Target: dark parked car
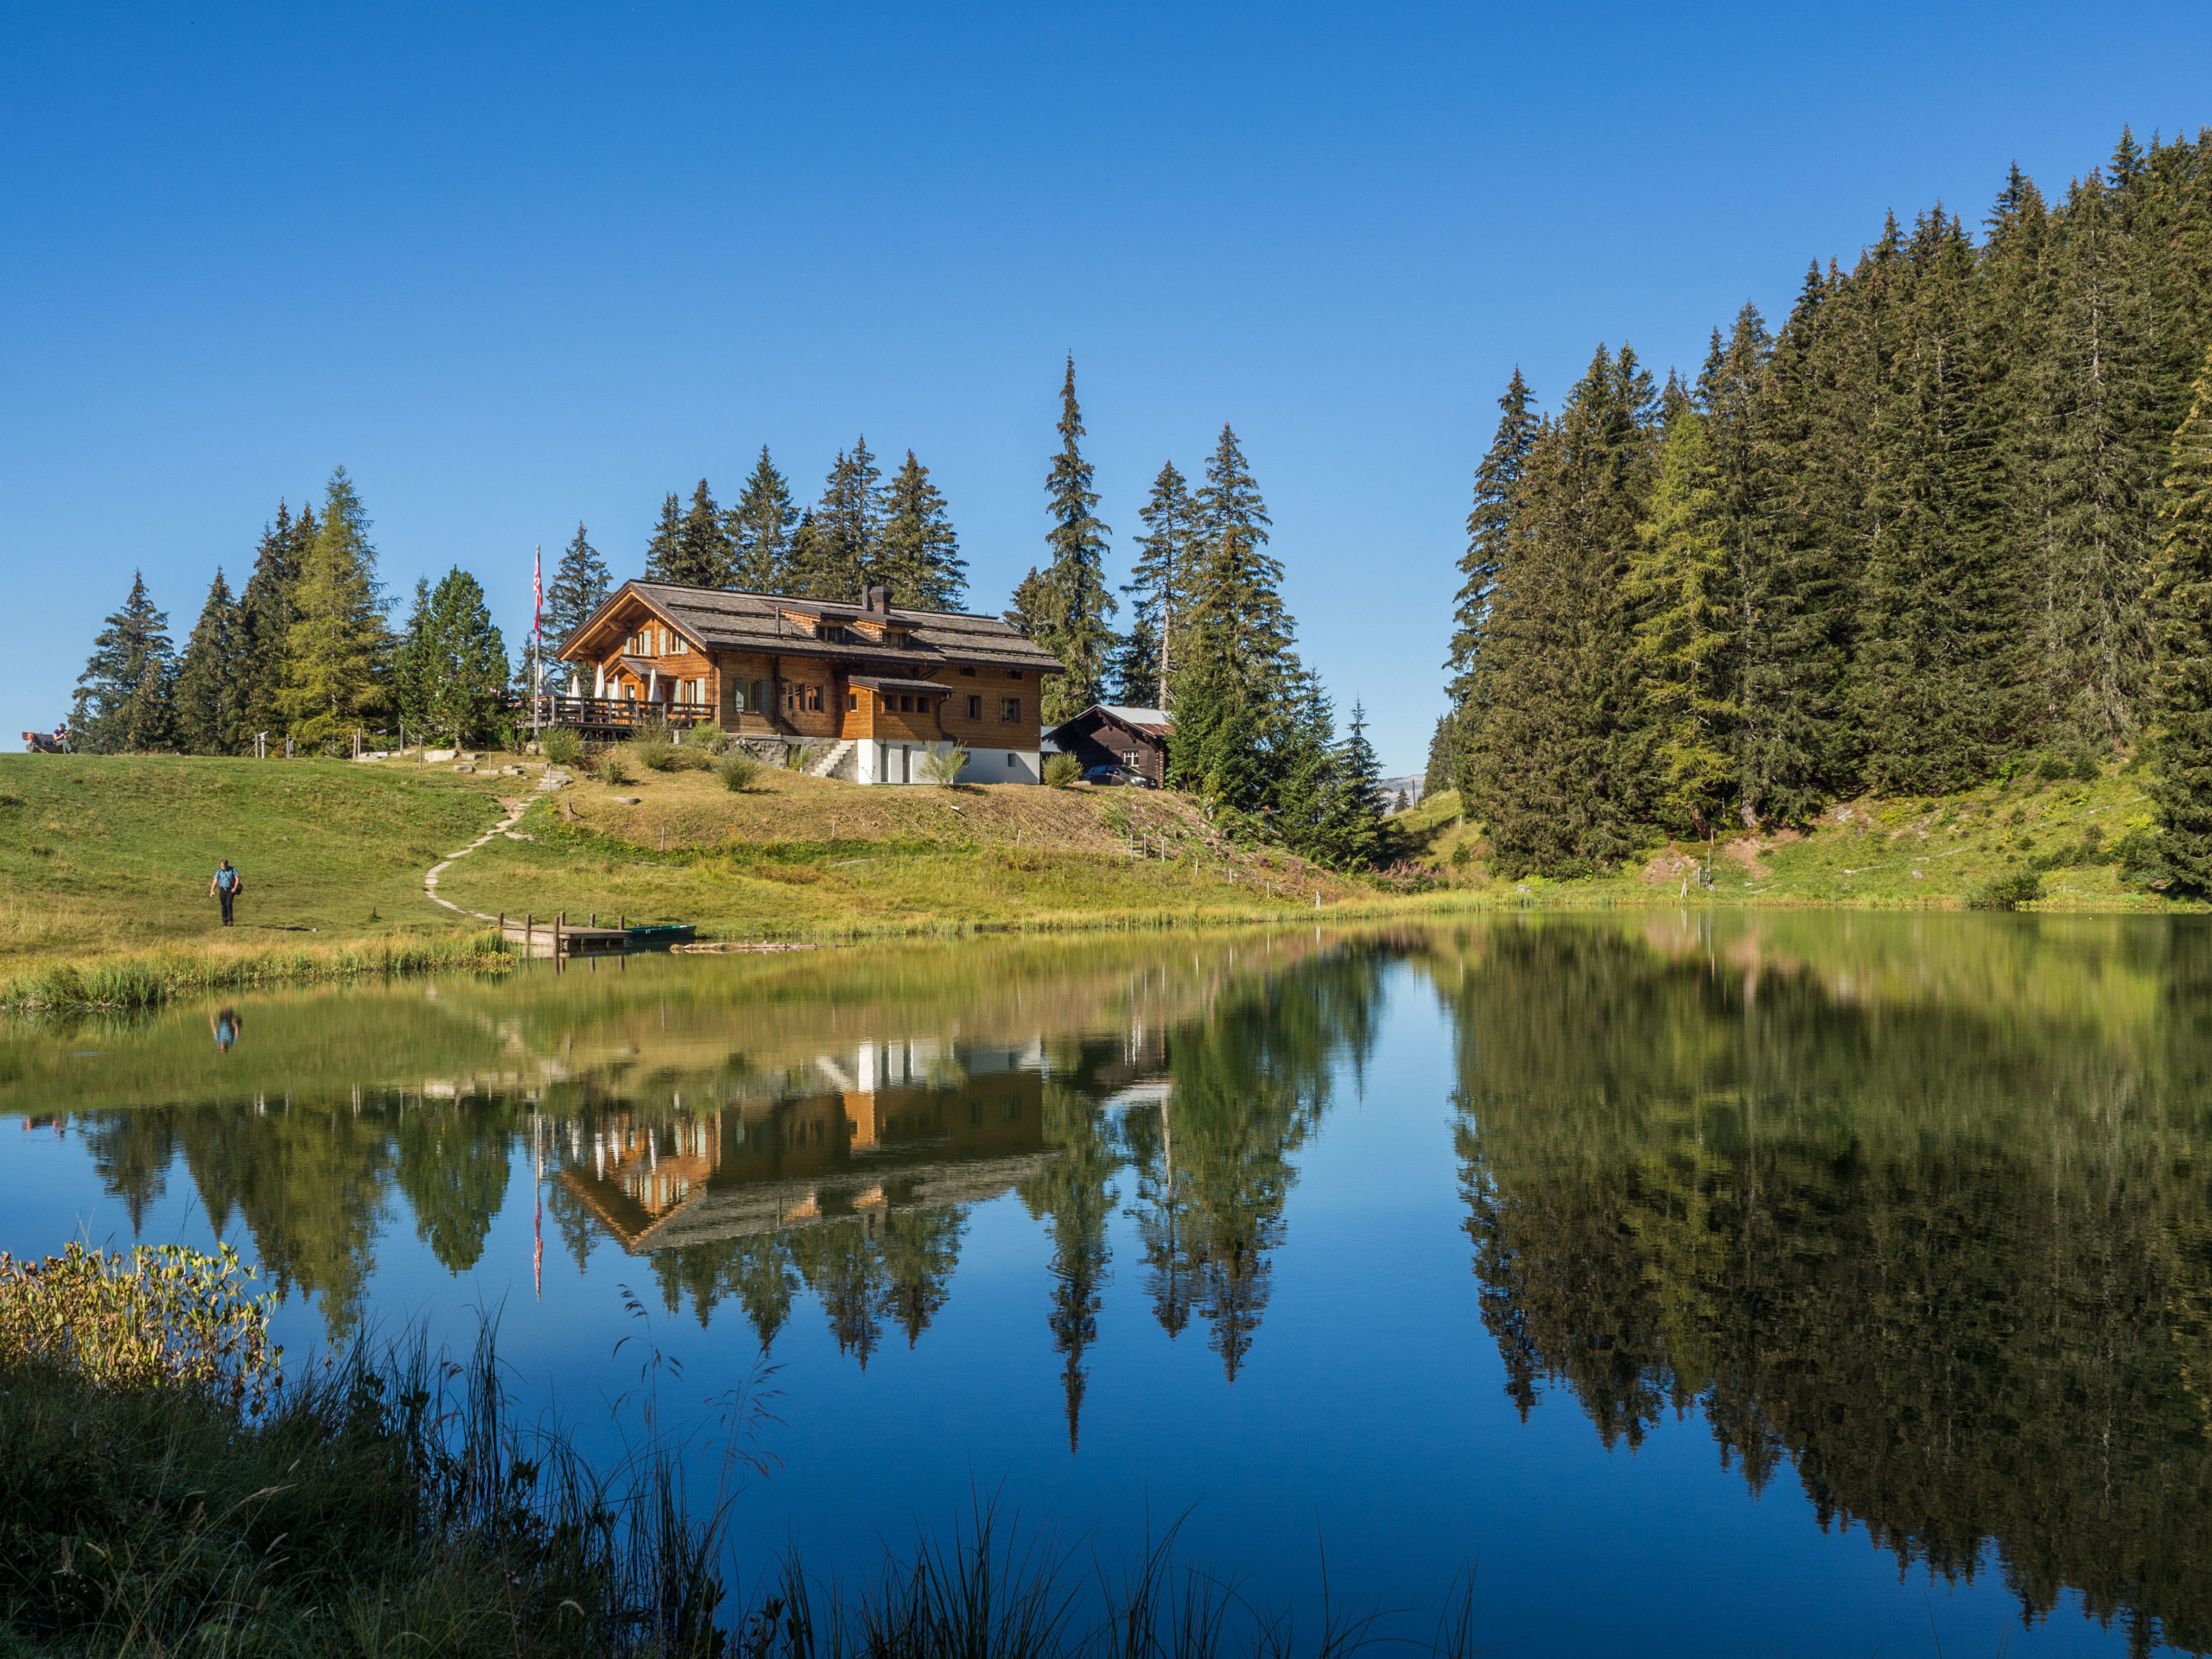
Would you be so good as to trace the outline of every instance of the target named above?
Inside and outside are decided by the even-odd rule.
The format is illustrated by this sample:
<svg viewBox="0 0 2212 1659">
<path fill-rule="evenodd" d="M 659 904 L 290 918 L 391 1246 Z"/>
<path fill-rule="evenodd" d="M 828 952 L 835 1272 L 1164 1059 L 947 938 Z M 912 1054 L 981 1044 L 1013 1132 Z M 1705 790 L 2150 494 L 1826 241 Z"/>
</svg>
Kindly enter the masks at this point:
<svg viewBox="0 0 2212 1659">
<path fill-rule="evenodd" d="M 1148 788 L 1156 786 L 1150 779 L 1139 772 L 1120 766 L 1109 764 L 1094 766 L 1084 772 L 1084 781 L 1097 786 L 1123 785 Z"/>
</svg>

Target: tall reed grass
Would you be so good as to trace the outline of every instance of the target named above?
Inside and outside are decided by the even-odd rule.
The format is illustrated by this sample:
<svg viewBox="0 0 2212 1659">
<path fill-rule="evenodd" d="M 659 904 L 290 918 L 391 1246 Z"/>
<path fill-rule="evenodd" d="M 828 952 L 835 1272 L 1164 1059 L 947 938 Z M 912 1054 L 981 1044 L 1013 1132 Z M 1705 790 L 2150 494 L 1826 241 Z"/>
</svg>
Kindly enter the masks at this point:
<svg viewBox="0 0 2212 1659">
<path fill-rule="evenodd" d="M 495 931 L 485 931 L 352 943 L 238 950 L 172 948 L 39 964 L 0 982 L 0 1009 L 61 1012 L 131 1010 L 154 1007 L 175 997 L 201 992 L 448 970 L 504 971 L 518 961 Z"/>
</svg>

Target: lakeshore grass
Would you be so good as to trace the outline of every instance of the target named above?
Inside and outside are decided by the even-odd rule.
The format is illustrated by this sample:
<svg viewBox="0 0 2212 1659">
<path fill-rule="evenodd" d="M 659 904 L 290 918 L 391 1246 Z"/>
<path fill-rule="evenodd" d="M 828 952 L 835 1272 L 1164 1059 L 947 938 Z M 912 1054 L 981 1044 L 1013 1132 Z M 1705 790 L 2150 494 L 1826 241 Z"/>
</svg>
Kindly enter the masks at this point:
<svg viewBox="0 0 2212 1659">
<path fill-rule="evenodd" d="M 1382 1640 L 1450 1659 L 1473 1653 L 1472 1579 L 1463 1574 L 1427 1642 L 1386 1631 L 1381 1611 L 1324 1598 L 1318 1625 L 1294 1630 L 1287 1615 L 1253 1606 L 1224 1578 L 1177 1560 L 1173 1525 L 1117 1571 L 1083 1567 L 1052 1534 L 1025 1529 L 980 1496 L 948 1536 L 923 1535 L 909 1556 L 887 1548 L 874 1581 L 854 1588 L 811 1579 L 795 1549 L 741 1599 L 731 1593 L 726 1521 L 761 1459 L 747 1445 L 757 1414 L 737 1403 L 718 1446 L 650 1432 L 614 1471 L 588 1469 L 558 1427 L 517 1422 L 488 1322 L 466 1362 L 431 1354 L 421 1339 L 375 1351 L 365 1344 L 293 1379 L 266 1338 L 270 1306 L 237 1258 L 169 1248 L 0 1262 L 0 1656 L 257 1654 L 290 1656 L 651 1656 L 679 1659 L 1208 1659 L 1233 1651 L 1335 1659 Z M 693 1503 L 683 1471 L 718 1450 L 721 1470 L 710 1499 Z"/>
</svg>

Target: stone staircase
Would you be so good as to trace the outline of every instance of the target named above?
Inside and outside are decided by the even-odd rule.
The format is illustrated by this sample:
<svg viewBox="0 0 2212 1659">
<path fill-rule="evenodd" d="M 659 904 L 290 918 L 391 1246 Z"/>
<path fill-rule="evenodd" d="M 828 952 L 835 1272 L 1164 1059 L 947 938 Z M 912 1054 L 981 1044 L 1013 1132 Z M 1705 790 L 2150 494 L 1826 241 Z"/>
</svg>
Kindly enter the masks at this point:
<svg viewBox="0 0 2212 1659">
<path fill-rule="evenodd" d="M 857 746 L 856 740 L 842 740 L 806 769 L 807 774 L 819 778 L 830 777 L 854 752 Z"/>
</svg>

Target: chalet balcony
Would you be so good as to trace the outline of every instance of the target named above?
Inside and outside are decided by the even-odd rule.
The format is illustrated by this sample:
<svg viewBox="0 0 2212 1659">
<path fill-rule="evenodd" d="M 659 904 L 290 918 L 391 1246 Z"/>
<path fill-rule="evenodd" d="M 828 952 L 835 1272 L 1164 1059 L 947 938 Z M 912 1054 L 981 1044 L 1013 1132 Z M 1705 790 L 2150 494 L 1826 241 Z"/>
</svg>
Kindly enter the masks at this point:
<svg viewBox="0 0 2212 1659">
<path fill-rule="evenodd" d="M 625 736 L 647 728 L 663 725 L 680 730 L 713 722 L 714 710 L 705 704 L 651 700 L 545 695 L 537 699 L 536 722 L 540 726 L 569 726 L 588 736 Z"/>
</svg>

